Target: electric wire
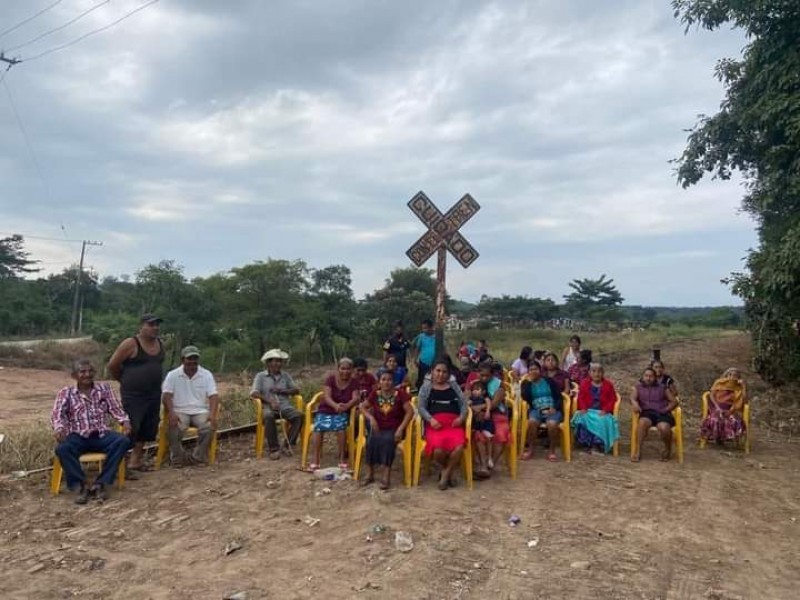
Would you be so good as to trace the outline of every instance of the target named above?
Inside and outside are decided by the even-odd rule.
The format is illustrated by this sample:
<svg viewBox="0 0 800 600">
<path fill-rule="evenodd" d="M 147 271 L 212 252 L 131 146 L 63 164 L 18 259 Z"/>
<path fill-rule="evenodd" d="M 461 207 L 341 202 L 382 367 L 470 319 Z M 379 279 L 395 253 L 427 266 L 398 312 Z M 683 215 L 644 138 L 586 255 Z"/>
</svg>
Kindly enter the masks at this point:
<svg viewBox="0 0 800 600">
<path fill-rule="evenodd" d="M 96 4 L 65 23 L 57 27 L 44 32 L 33 38 L 25 42 L 7 49 L 6 52 L 11 52 L 26 47 L 66 28 L 87 16 L 94 11 L 109 3 L 112 0 L 104 0 Z"/>
<path fill-rule="evenodd" d="M 0 33 L 0 39 L 9 33 L 10 33 L 21 27 L 41 15 L 50 10 L 63 1 L 61 0 L 56 0 L 56 1 L 42 9 L 30 17 L 27 18 L 13 26 L 7 29 Z"/>
<path fill-rule="evenodd" d="M 44 57 L 72 46 L 89 37 L 107 30 L 148 7 L 158 2 L 160 0 L 150 0 L 108 24 L 95 30 L 90 31 L 67 43 L 51 48 L 33 56 L 22 60 L 21 62 L 30 62 Z"/>
</svg>

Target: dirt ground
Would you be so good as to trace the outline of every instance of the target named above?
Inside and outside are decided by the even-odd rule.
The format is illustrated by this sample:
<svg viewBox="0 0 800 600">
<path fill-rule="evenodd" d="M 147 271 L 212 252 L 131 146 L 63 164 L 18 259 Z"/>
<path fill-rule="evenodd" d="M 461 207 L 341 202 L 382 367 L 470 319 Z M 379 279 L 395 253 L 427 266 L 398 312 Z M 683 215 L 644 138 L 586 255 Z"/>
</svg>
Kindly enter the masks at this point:
<svg viewBox="0 0 800 600">
<path fill-rule="evenodd" d="M 730 338 L 713 342 L 680 343 L 664 349 L 664 357 L 684 386 L 686 464 L 658 462 L 656 440 L 646 443 L 641 464 L 628 461 L 629 410 L 622 408 L 623 454 L 618 458 L 576 453 L 571 464 L 534 460 L 520 465 L 518 480 L 512 482 L 502 470 L 491 480 L 441 493 L 430 476 L 416 489 L 395 488 L 385 494 L 350 481 L 324 482 L 297 470 L 297 460 L 268 461 L 252 459 L 252 435 L 222 440 L 217 467 L 155 471 L 129 483 L 107 503 L 76 507 L 70 495 L 48 496 L 45 477 L 0 482 L 0 576 L 3 598 L 50 598 L 219 599 L 243 591 L 248 599 L 275 598 L 556 598 L 671 599 L 798 598 L 800 553 L 800 461 L 795 441 L 755 426 L 753 452 L 748 458 L 732 449 L 696 448 L 698 390 L 724 366 L 749 363 L 745 338 Z M 624 392 L 642 365 L 642 357 L 629 354 L 608 358 L 608 371 Z M 402 530 L 411 533 L 415 547 L 406 554 L 394 549 L 394 533 Z M 507 524 L 512 513 L 522 518 L 517 528 Z M 242 547 L 226 556 L 225 548 L 234 541 Z M 321 520 L 313 527 L 304 522 L 306 515 Z M 386 528 L 381 534 L 372 532 L 377 523 Z"/>
</svg>

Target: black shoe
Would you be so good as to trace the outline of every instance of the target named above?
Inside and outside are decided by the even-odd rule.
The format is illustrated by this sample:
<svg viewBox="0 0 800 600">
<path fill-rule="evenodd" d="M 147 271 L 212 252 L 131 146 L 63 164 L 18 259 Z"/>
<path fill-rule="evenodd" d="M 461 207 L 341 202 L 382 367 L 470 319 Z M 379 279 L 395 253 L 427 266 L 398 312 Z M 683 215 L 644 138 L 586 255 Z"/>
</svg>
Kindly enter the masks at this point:
<svg viewBox="0 0 800 600">
<path fill-rule="evenodd" d="M 90 489 L 86 485 L 82 484 L 77 496 L 74 501 L 77 505 L 84 505 L 88 502 L 90 494 Z"/>
<path fill-rule="evenodd" d="M 95 498 L 101 502 L 107 500 L 109 496 L 105 488 L 104 484 L 93 484 L 91 491 Z"/>
</svg>

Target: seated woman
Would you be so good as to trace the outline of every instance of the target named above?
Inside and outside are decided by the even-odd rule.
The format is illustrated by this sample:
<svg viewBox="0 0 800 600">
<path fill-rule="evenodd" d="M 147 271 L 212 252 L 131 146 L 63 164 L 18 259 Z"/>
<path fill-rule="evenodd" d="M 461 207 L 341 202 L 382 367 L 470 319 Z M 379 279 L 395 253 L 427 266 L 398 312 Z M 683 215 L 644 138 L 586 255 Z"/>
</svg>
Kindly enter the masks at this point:
<svg viewBox="0 0 800 600">
<path fill-rule="evenodd" d="M 560 434 L 559 425 L 563 420 L 561 392 L 554 383 L 541 376 L 538 364 L 534 363 L 529 366 L 529 371 L 521 386 L 521 396 L 529 406 L 528 421 L 528 428 L 526 434 L 527 448 L 521 457 L 524 461 L 532 458 L 539 427 L 542 423 L 546 425 L 549 443 L 547 459 L 552 462 L 556 462 L 555 446 Z"/>
<path fill-rule="evenodd" d="M 578 362 L 581 350 L 581 338 L 577 335 L 572 335 L 569 339 L 569 345 L 562 351 L 561 365 L 562 369 L 568 372 L 573 365 Z"/>
<path fill-rule="evenodd" d="M 649 366 L 643 373 L 641 381 L 634 386 L 631 397 L 632 410 L 639 415 L 639 423 L 637 432 L 638 446 L 635 453 L 632 457 L 632 462 L 639 462 L 641 458 L 641 448 L 650 428 L 654 426 L 658 429 L 664 446 L 661 457 L 661 461 L 668 461 L 671 455 L 672 435 L 672 429 L 675 425 L 675 420 L 671 413 L 678 405 L 677 399 L 667 387 L 657 382 L 655 371 Z"/>
<path fill-rule="evenodd" d="M 592 361 L 592 350 L 580 350 L 577 361 L 573 364 L 567 370 L 570 380 L 580 385 L 583 380 L 589 376 L 590 365 Z"/>
<path fill-rule="evenodd" d="M 480 380 L 484 385 L 491 404 L 491 417 L 494 429 L 494 434 L 491 439 L 487 464 L 490 471 L 494 468 L 494 464 L 500 459 L 510 439 L 509 409 L 505 400 L 505 390 L 498 372 L 502 373 L 502 365 L 489 361 L 484 361 L 479 367 Z"/>
<path fill-rule="evenodd" d="M 553 382 L 561 392 L 570 393 L 570 379 L 567 372 L 559 368 L 559 362 L 557 356 L 552 352 L 546 352 L 543 358 L 543 367 L 541 371 L 542 376 Z"/>
<path fill-rule="evenodd" d="M 372 392 L 366 402 L 361 405 L 361 410 L 370 424 L 366 448 L 366 463 L 368 467 L 367 477 L 361 485 L 367 485 L 375 481 L 374 471 L 376 466 L 384 466 L 384 473 L 380 483 L 380 489 L 387 490 L 390 486 L 391 467 L 395 458 L 397 444 L 401 442 L 414 413 L 409 397 L 405 391 L 396 387 L 391 371 L 385 371 L 379 376 L 378 389 Z"/>
<path fill-rule="evenodd" d="M 678 392 L 677 385 L 673 377 L 666 373 L 666 370 L 663 361 L 657 359 L 652 361 L 650 365 L 656 373 L 656 381 L 668 388 L 672 391 L 673 395 L 678 396 Z"/>
<path fill-rule="evenodd" d="M 489 477 L 488 463 L 490 458 L 489 443 L 495 432 L 491 411 L 491 398 L 487 395 L 486 387 L 482 381 L 476 380 L 470 385 L 469 400 L 473 415 L 472 428 L 474 453 L 476 465 L 475 475 L 476 479 L 485 479 Z"/>
<path fill-rule="evenodd" d="M 358 384 L 353 374 L 353 361 L 347 357 L 339 360 L 336 373 L 331 374 L 325 379 L 323 387 L 323 396 L 316 414 L 313 427 L 314 447 L 314 460 L 309 466 L 310 472 L 318 469 L 320 465 L 321 451 L 324 432 L 337 432 L 339 467 L 343 469 L 349 468 L 346 457 L 346 432 L 349 422 L 349 414 L 352 407 L 359 403 L 361 399 Z"/>
<path fill-rule="evenodd" d="M 450 376 L 448 362 L 436 360 L 432 369 L 431 378 L 424 381 L 419 391 L 418 402 L 418 411 L 421 418 L 425 423 L 425 453 L 433 458 L 442 468 L 438 485 L 440 490 L 445 490 L 454 485 L 453 472 L 461 461 L 466 441 L 465 425 L 468 407 L 467 402 L 460 387 Z"/>
<path fill-rule="evenodd" d="M 403 387 L 407 384 L 406 375 L 406 369 L 398 366 L 398 361 L 397 356 L 393 354 L 389 354 L 386 359 L 383 366 L 378 369 L 376 373 L 376 377 L 378 381 L 383 373 L 389 373 L 392 377 L 394 387 L 399 388 Z"/>
<path fill-rule="evenodd" d="M 510 376 L 513 382 L 519 382 L 528 370 L 528 365 L 532 359 L 533 349 L 529 346 L 524 346 L 521 350 L 519 357 L 512 362 L 510 370 Z"/>
<path fill-rule="evenodd" d="M 726 370 L 720 378 L 715 381 L 710 390 L 710 404 L 707 416 L 701 425 L 701 437 L 708 441 L 712 441 L 721 444 L 727 441 L 736 440 L 745 433 L 745 425 L 743 419 L 743 411 L 746 398 L 746 387 L 738 369 L 732 368 Z"/>
<path fill-rule="evenodd" d="M 612 450 L 614 444 L 619 438 L 619 426 L 613 412 L 617 397 L 615 389 L 612 383 L 604 377 L 604 369 L 600 363 L 592 363 L 590 367 L 590 377 L 583 380 L 579 388 L 577 403 L 578 412 L 572 417 L 571 424 L 576 433 L 576 442 L 590 451 L 595 448 L 607 454 Z"/>
</svg>

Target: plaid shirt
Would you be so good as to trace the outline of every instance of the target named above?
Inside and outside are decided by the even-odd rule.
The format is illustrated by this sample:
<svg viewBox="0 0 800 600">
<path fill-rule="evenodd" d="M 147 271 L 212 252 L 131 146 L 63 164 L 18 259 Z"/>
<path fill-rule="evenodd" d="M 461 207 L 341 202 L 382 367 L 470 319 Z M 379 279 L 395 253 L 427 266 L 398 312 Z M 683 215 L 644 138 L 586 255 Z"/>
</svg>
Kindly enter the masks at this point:
<svg viewBox="0 0 800 600">
<path fill-rule="evenodd" d="M 102 437 L 109 429 L 107 422 L 109 415 L 121 424 L 129 422 L 129 418 L 123 409 L 113 390 L 108 383 L 94 383 L 88 396 L 78 390 L 77 386 L 71 386 L 63 388 L 57 393 L 51 417 L 54 431 L 63 431 L 67 435 L 75 433 L 83 437 L 89 437 L 92 433 L 96 432 Z"/>
</svg>

